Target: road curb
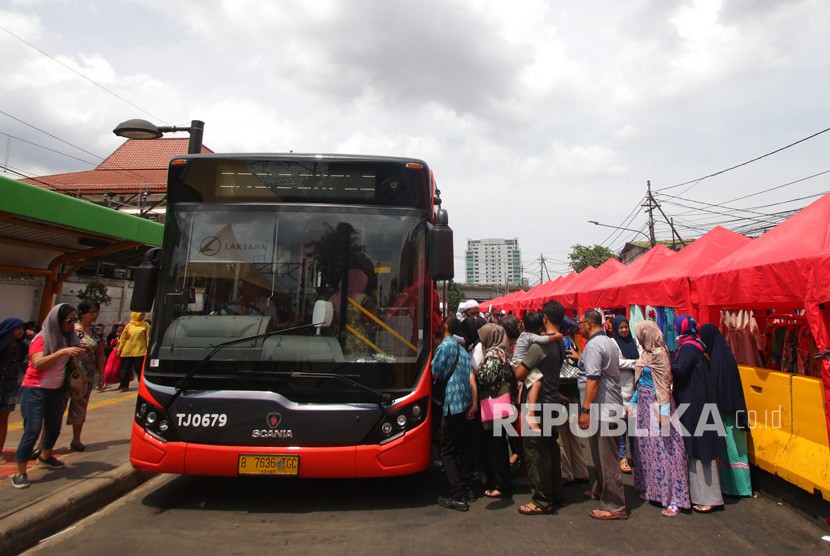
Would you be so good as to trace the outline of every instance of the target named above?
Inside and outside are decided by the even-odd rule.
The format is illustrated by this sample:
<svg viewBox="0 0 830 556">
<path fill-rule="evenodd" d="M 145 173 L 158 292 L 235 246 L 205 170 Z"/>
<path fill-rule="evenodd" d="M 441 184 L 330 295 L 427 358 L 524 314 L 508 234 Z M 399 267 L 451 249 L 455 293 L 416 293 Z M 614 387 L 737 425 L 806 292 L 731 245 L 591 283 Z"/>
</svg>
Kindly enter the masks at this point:
<svg viewBox="0 0 830 556">
<path fill-rule="evenodd" d="M 127 462 L 119 466 L 81 481 L 77 484 L 56 493 L 0 520 L 0 554 L 17 554 L 35 545 L 41 540 L 90 515 L 156 475 L 152 473 L 136 470 Z"/>
</svg>

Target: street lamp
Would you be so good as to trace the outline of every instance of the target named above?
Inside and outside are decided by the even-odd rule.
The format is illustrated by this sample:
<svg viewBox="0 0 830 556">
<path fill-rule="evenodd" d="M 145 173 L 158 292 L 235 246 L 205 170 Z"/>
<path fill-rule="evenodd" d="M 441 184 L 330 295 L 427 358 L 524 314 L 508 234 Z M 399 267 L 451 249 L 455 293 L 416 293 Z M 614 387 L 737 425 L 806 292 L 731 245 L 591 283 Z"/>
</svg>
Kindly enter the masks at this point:
<svg viewBox="0 0 830 556">
<path fill-rule="evenodd" d="M 649 241 L 651 247 L 655 247 L 655 243 L 649 235 L 642 231 L 629 228 L 608 225 L 597 222 L 598 221 L 589 220 L 588 222 L 595 225 L 602 227 L 612 228 L 613 229 L 629 231 L 641 234 L 646 237 Z"/>
<path fill-rule="evenodd" d="M 119 124 L 112 132 L 118 136 L 133 139 L 156 139 L 162 137 L 163 133 L 178 132 L 189 132 L 188 154 L 197 154 L 201 152 L 204 128 L 204 121 L 193 120 L 189 126 L 157 126 L 145 120 L 139 119 L 132 119 Z"/>
</svg>

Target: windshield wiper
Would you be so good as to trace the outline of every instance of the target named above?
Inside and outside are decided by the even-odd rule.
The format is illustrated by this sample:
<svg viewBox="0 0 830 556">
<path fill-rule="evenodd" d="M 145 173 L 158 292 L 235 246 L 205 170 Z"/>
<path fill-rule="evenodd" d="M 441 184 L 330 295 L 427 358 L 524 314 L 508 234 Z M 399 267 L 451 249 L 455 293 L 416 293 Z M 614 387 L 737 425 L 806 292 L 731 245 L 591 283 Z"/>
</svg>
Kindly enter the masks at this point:
<svg viewBox="0 0 830 556">
<path fill-rule="evenodd" d="M 353 379 L 353 377 L 357 377 L 360 375 L 349 375 L 334 373 L 312 372 L 291 371 L 283 373 L 274 373 L 278 375 L 289 376 L 292 378 L 309 378 L 332 379 L 338 380 L 353 387 L 375 395 L 378 399 L 380 408 L 385 414 L 385 407 L 389 406 L 393 401 L 392 395 L 386 392 L 382 392 Z"/>
<path fill-rule="evenodd" d="M 179 381 L 175 384 L 175 393 L 165 405 L 166 412 L 172 404 L 181 394 L 186 388 L 193 377 L 205 364 L 211 360 L 214 355 L 224 348 L 232 345 L 266 338 L 287 332 L 314 327 L 321 326 L 326 323 L 313 323 L 284 329 L 276 330 L 264 333 L 235 339 L 220 343 L 214 346 L 212 350 L 202 359 Z"/>
</svg>

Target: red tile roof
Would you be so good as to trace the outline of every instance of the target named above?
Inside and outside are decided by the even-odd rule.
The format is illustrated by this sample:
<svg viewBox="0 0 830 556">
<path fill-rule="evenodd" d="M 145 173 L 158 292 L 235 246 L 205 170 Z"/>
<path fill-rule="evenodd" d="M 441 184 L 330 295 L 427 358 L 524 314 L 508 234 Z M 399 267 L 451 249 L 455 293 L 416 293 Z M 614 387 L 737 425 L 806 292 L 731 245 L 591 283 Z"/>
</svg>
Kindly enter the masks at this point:
<svg viewBox="0 0 830 556">
<path fill-rule="evenodd" d="M 189 138 L 161 138 L 154 140 L 137 140 L 131 139 L 126 141 L 96 168 L 99 170 L 134 169 L 167 169 L 169 161 L 173 158 L 187 153 Z M 201 153 L 213 153 L 203 145 Z"/>
<path fill-rule="evenodd" d="M 94 170 L 51 175 L 25 179 L 24 182 L 69 194 L 82 194 L 89 192 L 111 191 L 115 193 L 136 193 L 148 190 L 152 192 L 164 191 L 166 187 L 167 167 L 171 159 L 187 153 L 189 138 L 161 138 L 154 140 L 140 140 L 128 139 Z M 203 145 L 202 153 L 210 153 L 214 152 Z"/>
</svg>

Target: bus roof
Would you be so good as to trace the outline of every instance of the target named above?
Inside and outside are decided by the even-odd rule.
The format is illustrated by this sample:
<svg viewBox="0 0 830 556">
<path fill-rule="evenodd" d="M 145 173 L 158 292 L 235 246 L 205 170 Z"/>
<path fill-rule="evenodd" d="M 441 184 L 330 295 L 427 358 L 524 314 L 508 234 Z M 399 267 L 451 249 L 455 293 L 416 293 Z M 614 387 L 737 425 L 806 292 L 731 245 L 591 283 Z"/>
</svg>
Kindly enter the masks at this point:
<svg viewBox="0 0 830 556">
<path fill-rule="evenodd" d="M 253 159 L 262 160 L 284 160 L 342 162 L 392 162 L 404 164 L 411 163 L 421 164 L 426 170 L 428 167 L 427 163 L 420 159 L 415 158 L 374 155 L 339 154 L 301 153 L 203 153 L 178 156 L 174 159 L 197 159 L 201 158 L 239 160 Z"/>
</svg>

